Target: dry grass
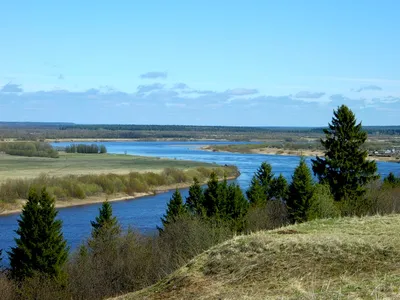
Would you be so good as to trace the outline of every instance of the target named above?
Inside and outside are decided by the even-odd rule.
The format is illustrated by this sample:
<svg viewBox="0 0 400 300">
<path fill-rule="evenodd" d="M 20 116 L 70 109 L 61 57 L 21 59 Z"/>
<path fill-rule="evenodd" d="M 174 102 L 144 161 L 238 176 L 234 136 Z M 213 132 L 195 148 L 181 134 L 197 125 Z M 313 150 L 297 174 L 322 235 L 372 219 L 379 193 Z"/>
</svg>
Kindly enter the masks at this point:
<svg viewBox="0 0 400 300">
<path fill-rule="evenodd" d="M 195 258 L 185 266 L 157 284 L 141 291 L 119 297 L 120 300 L 125 299 L 400 299 L 400 215 L 319 220 L 270 231 L 261 231 L 245 236 L 239 236 L 212 248 Z"/>
<path fill-rule="evenodd" d="M 150 171 L 155 172 L 161 171 L 166 168 L 171 168 L 186 169 L 191 167 L 210 166 L 210 164 L 196 162 L 157 158 L 126 155 L 104 154 L 74 154 L 60 153 L 60 157 L 55 159 L 51 158 L 13 156 L 4 154 L 0 154 L 0 182 L 4 182 L 7 179 L 15 179 L 34 178 L 40 175 L 45 174 L 49 176 L 54 176 L 79 175 L 112 173 L 117 174 L 126 174 L 133 171 L 138 172 Z"/>
</svg>

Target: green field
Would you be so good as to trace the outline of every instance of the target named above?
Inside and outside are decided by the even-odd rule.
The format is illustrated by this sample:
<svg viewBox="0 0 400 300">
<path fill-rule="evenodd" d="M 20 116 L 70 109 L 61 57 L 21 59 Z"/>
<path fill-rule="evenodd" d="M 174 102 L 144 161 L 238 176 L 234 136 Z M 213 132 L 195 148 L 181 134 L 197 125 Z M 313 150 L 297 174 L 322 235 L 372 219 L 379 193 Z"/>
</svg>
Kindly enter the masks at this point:
<svg viewBox="0 0 400 300">
<path fill-rule="evenodd" d="M 198 162 L 165 159 L 127 155 L 105 154 L 72 154 L 60 153 L 60 157 L 56 159 L 52 158 L 13 156 L 4 154 L 0 154 L 0 182 L 4 182 L 7 179 L 34 178 L 40 175 L 45 174 L 49 176 L 58 176 L 108 173 L 123 174 L 131 172 L 143 172 L 147 171 L 158 172 L 166 168 L 171 168 L 184 169 L 203 166 L 212 166 L 209 164 Z"/>
<path fill-rule="evenodd" d="M 262 231 L 249 235 L 236 237 L 212 248 L 192 260 L 188 264 L 150 288 L 119 297 L 118 300 L 139 299 L 400 299 L 400 215 L 395 215 L 356 218 L 346 218 L 319 220 L 268 231 Z"/>
</svg>

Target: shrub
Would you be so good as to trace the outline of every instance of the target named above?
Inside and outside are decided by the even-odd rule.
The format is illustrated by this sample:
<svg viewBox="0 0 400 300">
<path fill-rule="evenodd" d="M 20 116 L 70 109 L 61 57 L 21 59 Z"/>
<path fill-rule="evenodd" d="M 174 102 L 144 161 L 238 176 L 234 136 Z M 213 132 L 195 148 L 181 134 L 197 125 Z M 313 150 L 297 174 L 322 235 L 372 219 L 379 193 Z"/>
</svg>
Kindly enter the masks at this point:
<svg viewBox="0 0 400 300">
<path fill-rule="evenodd" d="M 340 216 L 340 211 L 335 201 L 328 185 L 317 184 L 315 187 L 314 192 L 310 200 L 309 208 L 306 213 L 307 217 L 307 220 L 321 219 L 326 218 L 334 218 Z"/>
</svg>

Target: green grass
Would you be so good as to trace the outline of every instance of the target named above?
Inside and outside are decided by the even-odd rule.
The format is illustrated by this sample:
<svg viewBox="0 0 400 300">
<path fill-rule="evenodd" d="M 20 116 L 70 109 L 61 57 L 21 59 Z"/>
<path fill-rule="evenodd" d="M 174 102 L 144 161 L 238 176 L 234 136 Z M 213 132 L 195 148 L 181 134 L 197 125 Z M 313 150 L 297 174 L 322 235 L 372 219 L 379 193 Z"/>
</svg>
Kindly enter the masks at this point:
<svg viewBox="0 0 400 300">
<path fill-rule="evenodd" d="M 210 166 L 209 164 L 198 162 L 176 160 L 126 155 L 106 154 L 74 154 L 60 153 L 60 157 L 56 159 L 52 158 L 13 156 L 4 154 L 0 154 L 0 182 L 4 182 L 7 179 L 34 178 L 40 175 L 45 174 L 49 176 L 62 176 L 71 175 L 94 174 L 106 173 L 125 174 L 133 171 L 138 172 L 150 171 L 154 172 L 158 172 L 166 168 L 188 169 L 193 167 Z"/>
<path fill-rule="evenodd" d="M 319 220 L 270 231 L 257 232 L 246 236 L 239 236 L 214 247 L 193 259 L 185 266 L 155 285 L 143 290 L 122 296 L 117 299 L 400 299 L 400 215 L 389 215 L 358 218 L 346 218 Z"/>
</svg>

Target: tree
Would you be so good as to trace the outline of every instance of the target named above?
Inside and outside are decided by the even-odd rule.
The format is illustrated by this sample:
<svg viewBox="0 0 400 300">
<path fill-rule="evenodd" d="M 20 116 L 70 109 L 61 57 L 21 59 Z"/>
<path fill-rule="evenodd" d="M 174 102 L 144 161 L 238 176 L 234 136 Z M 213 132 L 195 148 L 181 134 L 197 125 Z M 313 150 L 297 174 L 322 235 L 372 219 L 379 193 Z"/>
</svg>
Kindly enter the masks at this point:
<svg viewBox="0 0 400 300">
<path fill-rule="evenodd" d="M 311 196 L 309 207 L 306 213 L 308 221 L 316 219 L 330 218 L 334 218 L 340 216 L 340 211 L 335 201 L 328 185 L 316 184 L 314 192 L 312 198 Z"/>
<path fill-rule="evenodd" d="M 161 220 L 164 227 L 164 228 L 169 224 L 176 222 L 178 219 L 186 214 L 186 209 L 183 203 L 182 197 L 180 192 L 179 189 L 176 189 L 167 205 L 167 209 L 166 213 Z"/>
<path fill-rule="evenodd" d="M 325 157 L 316 157 L 312 162 L 312 167 L 314 174 L 318 177 L 320 184 L 329 184 L 332 193 L 336 201 L 346 200 L 361 196 L 365 191 L 365 184 L 378 178 L 376 174 L 377 168 L 375 161 L 371 161 L 367 160 L 368 152 L 361 148 L 367 138 L 367 133 L 363 131 L 361 123 L 357 124 L 355 116 L 351 110 L 347 106 L 343 105 L 334 112 L 334 116 L 331 123 L 328 124 L 329 129 L 324 129 L 325 139 L 320 141 L 325 150 Z"/>
<path fill-rule="evenodd" d="M 209 181 L 208 181 L 206 190 L 204 192 L 204 207 L 206 214 L 207 217 L 211 217 L 215 216 L 218 212 L 219 203 L 219 184 L 217 175 L 214 171 L 210 175 Z"/>
<path fill-rule="evenodd" d="M 388 185 L 393 187 L 399 184 L 400 184 L 400 177 L 398 178 L 395 176 L 393 172 L 390 172 L 387 177 L 384 178 L 384 184 Z"/>
<path fill-rule="evenodd" d="M 107 149 L 106 146 L 102 145 L 101 144 L 99 150 L 101 154 L 103 154 L 107 153 Z"/>
<path fill-rule="evenodd" d="M 277 178 L 273 178 L 271 181 L 270 186 L 270 195 L 271 199 L 282 201 L 286 201 L 288 194 L 288 184 L 286 179 L 281 173 Z"/>
<path fill-rule="evenodd" d="M 242 191 L 238 185 L 233 183 L 228 186 L 227 191 L 227 198 L 223 218 L 227 221 L 231 223 L 231 228 L 235 231 L 240 232 L 244 230 L 246 225 L 246 217 L 248 209 L 249 204 L 244 196 Z"/>
<path fill-rule="evenodd" d="M 197 178 L 195 178 L 197 177 L 193 178 L 193 183 L 189 188 L 189 195 L 186 199 L 186 204 L 188 211 L 192 214 L 201 216 L 205 213 L 204 210 L 204 194 L 199 182 Z"/>
<path fill-rule="evenodd" d="M 292 181 L 289 187 L 289 192 L 287 201 L 287 205 L 290 218 L 292 222 L 303 222 L 307 220 L 307 216 L 306 214 L 310 204 L 310 200 L 313 194 L 314 186 L 311 172 L 306 163 L 304 157 L 301 157 L 299 165 L 296 168 L 292 177 Z"/>
<path fill-rule="evenodd" d="M 271 182 L 274 176 L 271 165 L 265 162 L 263 162 L 254 175 L 251 182 L 250 186 L 246 192 L 249 202 L 254 206 L 260 206 L 266 204 L 266 201 L 271 199 L 270 190 L 271 186 Z"/>
<path fill-rule="evenodd" d="M 94 239 L 100 237 L 101 235 L 116 236 L 120 234 L 121 230 L 120 226 L 118 223 L 117 218 L 113 215 L 112 208 L 111 204 L 106 200 L 99 209 L 99 215 L 95 219 L 95 221 L 91 221 L 92 231 L 92 238 Z"/>
<path fill-rule="evenodd" d="M 246 195 L 251 205 L 254 206 L 259 207 L 265 205 L 266 201 L 266 196 L 263 188 L 256 177 L 257 176 L 253 176 L 251 183 L 247 191 L 246 190 Z"/>
<path fill-rule="evenodd" d="M 62 233 L 62 224 L 61 220 L 56 220 L 57 212 L 54 206 L 54 200 L 43 187 L 40 195 L 35 188 L 29 191 L 28 200 L 23 209 L 19 221 L 18 219 L 19 228 L 15 231 L 19 237 L 15 239 L 17 246 L 12 248 L 9 254 L 11 270 L 11 276 L 16 280 L 20 281 L 33 276 L 36 272 L 57 279 L 61 279 L 63 274 L 63 267 L 67 259 L 68 253 L 68 249 Z"/>
</svg>

